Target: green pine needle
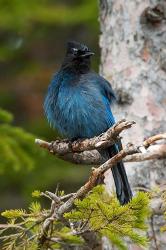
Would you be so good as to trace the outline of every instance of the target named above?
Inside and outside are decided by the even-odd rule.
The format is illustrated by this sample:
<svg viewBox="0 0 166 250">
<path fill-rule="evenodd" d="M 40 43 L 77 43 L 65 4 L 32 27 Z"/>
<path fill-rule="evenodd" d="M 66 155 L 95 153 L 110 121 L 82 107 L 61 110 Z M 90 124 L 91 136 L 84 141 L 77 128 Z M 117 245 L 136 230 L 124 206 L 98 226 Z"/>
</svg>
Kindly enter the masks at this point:
<svg viewBox="0 0 166 250">
<path fill-rule="evenodd" d="M 35 201 L 36 202 L 32 202 L 29 207 L 29 209 L 32 213 L 37 214 L 41 212 L 41 204 L 39 202 Z"/>
<path fill-rule="evenodd" d="M 41 192 L 38 190 L 34 190 L 32 193 L 32 197 L 36 198 L 40 198 L 41 196 Z"/>
<path fill-rule="evenodd" d="M 6 210 L 0 214 L 2 215 L 2 216 L 7 218 L 8 219 L 12 219 L 21 217 L 25 215 L 26 213 L 26 211 L 22 209 L 12 209 L 10 210 Z"/>
<path fill-rule="evenodd" d="M 148 242 L 146 237 L 144 236 L 147 228 L 146 223 L 147 218 L 150 214 L 149 203 L 149 198 L 147 194 L 142 192 L 138 192 L 128 204 L 121 206 L 119 202 L 115 196 L 109 196 L 105 190 L 103 186 L 96 186 L 93 190 L 87 197 L 82 200 L 75 201 L 76 209 L 69 213 L 65 213 L 65 218 L 75 222 L 79 221 L 88 222 L 89 229 L 98 232 L 102 235 L 107 236 L 111 241 L 114 244 L 120 249 L 123 250 L 127 249 L 125 245 L 124 239 L 127 238 L 134 243 L 141 246 L 146 246 Z"/>
</svg>

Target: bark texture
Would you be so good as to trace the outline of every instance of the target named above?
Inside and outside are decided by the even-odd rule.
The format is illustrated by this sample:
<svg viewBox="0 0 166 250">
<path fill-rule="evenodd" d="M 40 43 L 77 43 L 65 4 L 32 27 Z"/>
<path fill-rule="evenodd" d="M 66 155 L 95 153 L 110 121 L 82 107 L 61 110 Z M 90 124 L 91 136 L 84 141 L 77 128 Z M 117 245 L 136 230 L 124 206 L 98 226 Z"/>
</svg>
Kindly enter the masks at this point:
<svg viewBox="0 0 166 250">
<path fill-rule="evenodd" d="M 114 113 L 117 120 L 125 117 L 128 120 L 132 120 L 136 121 L 136 126 L 126 132 L 124 141 L 131 141 L 134 143 L 138 143 L 146 137 L 166 131 L 166 1 L 148 0 L 144 1 L 140 0 L 100 0 L 100 14 L 101 34 L 100 38 L 101 54 L 101 60 L 100 73 L 111 82 L 117 96 L 118 105 L 114 106 Z M 160 161 L 152 161 L 135 163 L 127 163 L 127 170 L 130 181 L 133 186 L 139 186 L 147 188 L 153 188 L 157 185 L 162 185 L 166 180 L 166 160 Z M 154 217 L 149 224 L 150 230 L 149 229 L 150 244 L 149 249 L 166 250 L 166 235 L 160 233 L 160 227 L 163 222 L 163 218 L 160 214 Z M 129 249 L 138 249 L 133 245 Z M 107 183 L 109 181 L 107 176 Z"/>
</svg>

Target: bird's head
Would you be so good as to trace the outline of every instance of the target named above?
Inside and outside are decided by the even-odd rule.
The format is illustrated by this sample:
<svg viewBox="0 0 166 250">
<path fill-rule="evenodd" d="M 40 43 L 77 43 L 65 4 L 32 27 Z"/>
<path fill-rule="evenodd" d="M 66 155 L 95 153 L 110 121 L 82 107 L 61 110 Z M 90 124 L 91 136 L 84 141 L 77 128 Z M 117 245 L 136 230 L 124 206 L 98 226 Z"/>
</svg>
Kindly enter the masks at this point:
<svg viewBox="0 0 166 250">
<path fill-rule="evenodd" d="M 66 54 L 67 56 L 71 56 L 74 60 L 75 57 L 75 59 L 86 58 L 91 58 L 89 57 L 95 54 L 85 45 L 74 41 L 71 41 L 67 43 L 67 50 Z"/>
<path fill-rule="evenodd" d="M 67 43 L 67 49 L 66 54 L 63 65 L 65 67 L 71 67 L 82 70 L 85 70 L 90 68 L 90 57 L 95 54 L 85 45 L 74 41 L 71 41 Z"/>
</svg>

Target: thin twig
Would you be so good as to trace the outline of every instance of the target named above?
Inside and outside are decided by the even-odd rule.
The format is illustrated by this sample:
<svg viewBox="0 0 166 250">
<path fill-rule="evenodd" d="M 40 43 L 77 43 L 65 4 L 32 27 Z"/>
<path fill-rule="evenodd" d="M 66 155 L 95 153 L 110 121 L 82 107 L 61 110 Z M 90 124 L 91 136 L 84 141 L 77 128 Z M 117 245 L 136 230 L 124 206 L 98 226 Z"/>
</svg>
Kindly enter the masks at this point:
<svg viewBox="0 0 166 250">
<path fill-rule="evenodd" d="M 143 142 L 143 146 L 146 148 L 148 148 L 150 145 L 159 140 L 166 139 L 166 133 L 161 133 L 163 134 L 158 134 L 151 137 L 147 139 Z"/>
</svg>

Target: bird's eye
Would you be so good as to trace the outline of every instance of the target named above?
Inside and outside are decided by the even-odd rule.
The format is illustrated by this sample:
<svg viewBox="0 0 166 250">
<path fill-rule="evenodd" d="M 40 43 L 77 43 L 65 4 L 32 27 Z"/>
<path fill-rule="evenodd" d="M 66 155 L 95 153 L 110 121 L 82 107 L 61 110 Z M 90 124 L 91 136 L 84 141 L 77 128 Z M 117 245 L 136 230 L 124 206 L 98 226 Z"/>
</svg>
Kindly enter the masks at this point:
<svg viewBox="0 0 166 250">
<path fill-rule="evenodd" d="M 89 49 L 90 48 L 85 47 L 84 49 L 84 53 L 89 52 L 90 52 Z"/>
<path fill-rule="evenodd" d="M 78 49 L 74 48 L 72 48 L 72 52 L 75 54 L 79 53 L 78 52 Z"/>
</svg>

